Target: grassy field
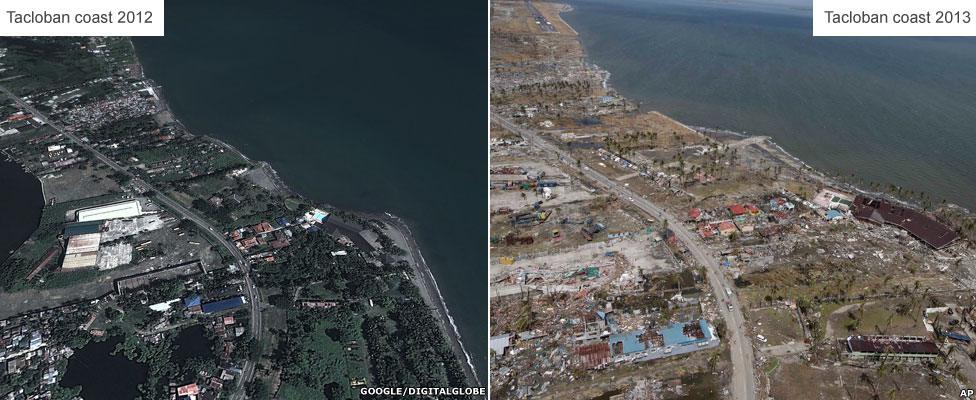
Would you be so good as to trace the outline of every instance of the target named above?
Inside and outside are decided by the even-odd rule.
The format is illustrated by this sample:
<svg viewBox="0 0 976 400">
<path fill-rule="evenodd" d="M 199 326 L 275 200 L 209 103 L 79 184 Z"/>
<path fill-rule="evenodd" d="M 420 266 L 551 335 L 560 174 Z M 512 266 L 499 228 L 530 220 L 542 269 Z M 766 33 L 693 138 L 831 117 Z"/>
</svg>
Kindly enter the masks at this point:
<svg viewBox="0 0 976 400">
<path fill-rule="evenodd" d="M 757 334 L 762 334 L 767 338 L 768 342 L 761 345 L 773 346 L 788 343 L 792 341 L 798 342 L 803 340 L 803 333 L 793 311 L 787 308 L 766 308 L 759 310 L 755 310 L 749 313 L 749 319 L 754 324 Z"/>
<path fill-rule="evenodd" d="M 926 331 L 921 320 L 921 309 L 918 305 L 912 309 L 908 309 L 909 303 L 907 299 L 863 303 L 849 306 L 840 311 L 836 311 L 829 316 L 828 321 L 835 335 L 850 332 L 852 327 L 854 332 L 865 334 L 925 335 Z M 902 306 L 909 310 L 905 313 L 897 312 Z"/>
<path fill-rule="evenodd" d="M 81 46 L 85 43 L 79 38 L 18 38 L 9 37 L 0 39 L 0 47 L 8 49 L 4 60 L 5 70 L 0 74 L 0 78 L 12 78 L 3 84 L 19 95 L 24 95 L 55 88 L 72 87 L 104 75 L 104 67 L 95 56 Z"/>
</svg>

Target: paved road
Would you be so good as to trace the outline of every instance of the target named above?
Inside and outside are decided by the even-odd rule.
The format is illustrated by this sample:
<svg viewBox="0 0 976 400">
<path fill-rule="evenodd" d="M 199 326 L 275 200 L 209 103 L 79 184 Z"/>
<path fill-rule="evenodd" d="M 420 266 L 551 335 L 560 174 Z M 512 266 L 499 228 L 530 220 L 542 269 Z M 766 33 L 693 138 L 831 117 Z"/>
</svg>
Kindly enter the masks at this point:
<svg viewBox="0 0 976 400">
<path fill-rule="evenodd" d="M 739 302 L 734 291 L 731 296 L 726 295 L 725 288 L 733 287 L 723 272 L 716 259 L 705 245 L 698 240 L 697 236 L 684 227 L 683 221 L 651 202 L 582 163 L 577 167 L 578 160 L 567 151 L 545 140 L 532 130 L 520 127 L 494 113 L 490 116 L 492 121 L 512 132 L 520 135 L 531 144 L 558 156 L 562 162 L 605 187 L 611 192 L 632 203 L 646 213 L 656 218 L 668 221 L 668 226 L 688 249 L 698 262 L 706 267 L 707 275 L 715 296 L 721 302 L 719 310 L 726 323 L 726 335 L 730 340 L 731 357 L 733 365 L 732 382 L 732 398 L 736 400 L 756 400 L 756 382 L 753 367 L 754 362 L 753 349 L 749 340 Z M 725 305 L 726 301 L 733 306 L 730 311 Z"/>
<path fill-rule="evenodd" d="M 156 194 L 152 197 L 158 202 L 183 218 L 188 219 L 200 226 L 202 231 L 213 239 L 213 242 L 221 245 L 231 254 L 244 272 L 251 313 L 251 325 L 252 333 L 259 342 L 263 333 L 261 317 L 261 303 L 260 294 L 251 279 L 247 262 L 236 246 L 224 237 L 221 230 L 215 229 L 207 220 L 196 213 L 188 209 L 133 173 L 74 134 L 65 130 L 62 126 L 53 122 L 45 115 L 4 86 L 0 86 L 0 92 L 14 100 L 20 107 L 68 138 L 78 146 L 88 151 L 95 157 L 116 171 L 129 176 L 134 187 L 144 191 L 152 191 Z M 243 383 L 253 379 L 254 363 L 248 359 L 243 367 L 244 379 L 238 380 L 238 391 L 231 397 L 235 399 L 243 398 L 244 394 L 242 390 Z"/>
</svg>

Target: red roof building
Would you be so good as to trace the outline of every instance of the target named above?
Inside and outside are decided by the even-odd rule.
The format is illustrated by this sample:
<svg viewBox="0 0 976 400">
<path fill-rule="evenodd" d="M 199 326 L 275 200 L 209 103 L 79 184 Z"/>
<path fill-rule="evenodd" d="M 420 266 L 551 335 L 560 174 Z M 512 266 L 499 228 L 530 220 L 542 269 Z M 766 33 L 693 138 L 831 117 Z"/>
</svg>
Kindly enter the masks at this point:
<svg viewBox="0 0 976 400">
<path fill-rule="evenodd" d="M 259 244 L 260 243 L 257 238 L 251 237 L 239 241 L 237 242 L 238 246 L 238 248 L 244 251 L 245 251 Z"/>
<path fill-rule="evenodd" d="M 189 396 L 193 395 L 194 396 L 199 394 L 199 389 L 197 383 L 190 383 L 192 384 L 185 385 L 177 388 L 177 392 L 178 396 Z"/>
<path fill-rule="evenodd" d="M 692 220 L 697 221 L 701 218 L 702 212 L 703 211 L 699 208 L 693 208 L 688 211 L 688 217 Z"/>
<path fill-rule="evenodd" d="M 738 204 L 733 204 L 728 207 L 728 209 L 733 216 L 738 216 L 746 213 L 746 210 L 742 205 Z"/>
<path fill-rule="evenodd" d="M 264 221 L 260 223 L 253 226 L 252 228 L 257 234 L 261 234 L 269 232 L 271 232 L 273 229 L 269 222 Z"/>
<path fill-rule="evenodd" d="M 728 221 L 723 221 L 719 223 L 718 228 L 720 234 L 728 236 L 735 232 L 736 232 L 737 228 L 732 222 Z"/>
</svg>

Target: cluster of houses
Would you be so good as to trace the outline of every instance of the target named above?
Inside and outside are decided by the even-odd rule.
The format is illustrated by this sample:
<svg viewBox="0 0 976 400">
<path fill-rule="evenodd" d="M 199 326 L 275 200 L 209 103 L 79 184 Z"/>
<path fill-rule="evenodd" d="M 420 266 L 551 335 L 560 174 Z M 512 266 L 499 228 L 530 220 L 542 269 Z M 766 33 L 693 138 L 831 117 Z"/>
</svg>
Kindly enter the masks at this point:
<svg viewBox="0 0 976 400">
<path fill-rule="evenodd" d="M 67 359 L 74 353 L 70 348 L 52 341 L 51 332 L 54 326 L 64 323 L 65 316 L 86 312 L 85 303 L 67 305 L 53 309 L 14 316 L 0 321 L 0 377 L 36 371 L 41 386 L 56 385 L 60 374 L 56 364 Z M 25 398 L 23 388 L 6 394 L 3 398 Z"/>
<path fill-rule="evenodd" d="M 29 113 L 23 111 L 23 110 L 19 110 L 12 113 L 2 120 L 0 120 L 0 137 L 19 133 L 26 130 L 44 125 L 43 121 Z"/>
<path fill-rule="evenodd" d="M 266 245 L 275 250 L 290 246 L 291 231 L 284 228 L 288 225 L 283 225 L 276 222 L 274 225 L 266 220 L 259 223 L 251 226 L 238 228 L 230 232 L 229 236 L 240 250 L 246 253 L 257 247 Z"/>
<path fill-rule="evenodd" d="M 226 370 L 222 370 L 219 376 L 212 376 L 208 378 L 204 384 L 190 383 L 174 387 L 171 394 L 173 399 L 184 400 L 212 400 L 220 398 L 220 393 L 226 383 L 234 379 L 234 375 Z"/>
<path fill-rule="evenodd" d="M 530 190 L 535 189 L 541 192 L 546 188 L 550 188 L 560 186 L 560 181 L 566 178 L 549 178 L 544 171 L 531 170 L 518 166 L 503 166 L 490 169 L 490 188 L 500 190 Z"/>
<path fill-rule="evenodd" d="M 275 218 L 272 222 L 262 221 L 254 225 L 237 228 L 227 233 L 228 237 L 233 241 L 239 250 L 246 254 L 250 253 L 249 258 L 253 261 L 275 262 L 274 251 L 290 246 L 293 233 L 289 227 L 294 225 L 308 231 L 319 230 L 318 226 L 327 220 L 329 213 L 318 209 L 313 209 L 295 220 L 291 221 L 284 217 Z"/>
<path fill-rule="evenodd" d="M 728 205 L 725 209 L 715 211 L 710 213 L 699 208 L 693 208 L 688 211 L 688 221 L 696 223 L 698 232 L 701 237 L 706 239 L 718 235 L 729 237 L 736 233 L 749 234 L 753 232 L 757 224 L 761 222 L 760 217 L 763 212 L 755 204 L 743 204 L 735 203 Z"/>
</svg>

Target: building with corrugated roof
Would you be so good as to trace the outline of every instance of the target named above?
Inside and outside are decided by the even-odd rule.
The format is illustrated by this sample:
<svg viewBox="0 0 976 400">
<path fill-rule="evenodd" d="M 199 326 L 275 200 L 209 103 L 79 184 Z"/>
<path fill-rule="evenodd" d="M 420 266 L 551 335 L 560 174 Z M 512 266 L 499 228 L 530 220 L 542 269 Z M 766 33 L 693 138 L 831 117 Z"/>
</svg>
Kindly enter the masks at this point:
<svg viewBox="0 0 976 400">
<path fill-rule="evenodd" d="M 873 335 L 871 336 L 849 336 L 846 341 L 848 356 L 852 358 L 879 360 L 883 359 L 905 361 L 921 361 L 937 357 L 940 351 L 937 345 L 927 338 L 916 336 L 889 336 Z"/>
<path fill-rule="evenodd" d="M 956 240 L 960 236 L 947 226 L 928 216 L 916 210 L 898 205 L 879 199 L 875 199 L 860 195 L 855 198 L 853 215 L 858 219 L 879 224 L 890 224 L 903 229 L 916 238 L 936 249 L 944 248 Z"/>
<path fill-rule="evenodd" d="M 203 312 L 208 314 L 221 312 L 236 308 L 246 304 L 246 298 L 243 296 L 237 296 L 202 304 L 201 308 Z"/>
<path fill-rule="evenodd" d="M 95 221 L 122 218 L 128 218 L 138 216 L 142 214 L 142 206 L 138 199 L 124 201 L 92 207 L 80 209 L 76 211 L 76 221 L 81 222 Z"/>
</svg>

